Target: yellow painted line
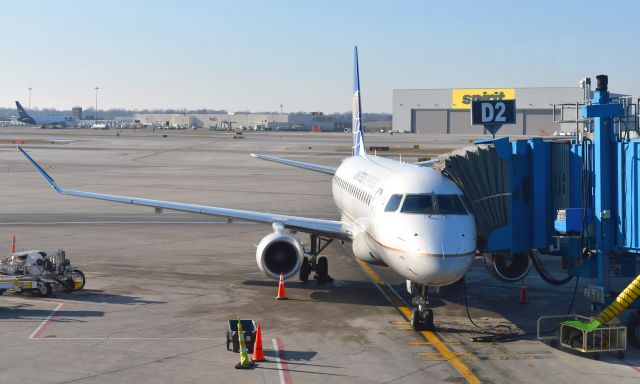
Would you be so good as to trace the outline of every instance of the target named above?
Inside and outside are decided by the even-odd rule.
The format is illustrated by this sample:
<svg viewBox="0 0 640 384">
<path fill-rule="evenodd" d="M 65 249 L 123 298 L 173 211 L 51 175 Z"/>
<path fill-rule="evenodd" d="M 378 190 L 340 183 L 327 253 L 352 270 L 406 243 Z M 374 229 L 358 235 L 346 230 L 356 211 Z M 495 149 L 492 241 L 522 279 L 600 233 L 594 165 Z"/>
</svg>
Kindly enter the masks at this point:
<svg viewBox="0 0 640 384">
<path fill-rule="evenodd" d="M 421 358 L 422 361 L 449 361 L 449 360 L 443 357 L 424 357 L 426 358 Z M 473 357 L 469 356 L 471 357 L 460 357 L 459 360 L 476 361 L 481 360 L 481 359 L 477 357 Z"/>
<path fill-rule="evenodd" d="M 391 324 L 410 324 L 410 322 L 408 321 L 392 321 Z"/>
<path fill-rule="evenodd" d="M 438 352 L 418 352 L 418 355 L 422 356 L 426 356 L 437 355 L 440 353 Z M 470 352 L 453 352 L 454 354 L 459 355 L 471 355 L 474 353 Z"/>
<path fill-rule="evenodd" d="M 423 342 L 410 342 L 409 345 L 417 345 L 415 346 L 424 345 L 434 345 L 430 342 L 426 341 L 421 341 Z M 449 345 L 461 345 L 461 343 L 459 342 L 448 342 L 444 343 L 443 341 L 444 344 Z"/>
<path fill-rule="evenodd" d="M 413 328 L 411 327 L 395 327 L 396 330 L 402 330 L 413 331 Z"/>
<path fill-rule="evenodd" d="M 431 331 L 421 331 L 420 334 L 442 355 L 442 361 L 447 361 L 469 384 L 477 384 L 481 383 L 480 379 L 470 370 L 452 350 L 448 348 L 438 335 Z M 396 294 L 394 290 L 388 288 L 379 275 L 375 272 L 364 262 L 356 258 L 353 258 L 378 286 L 382 291 L 384 296 L 388 298 L 407 320 L 411 320 L 411 310 L 406 306 L 401 298 Z"/>
</svg>

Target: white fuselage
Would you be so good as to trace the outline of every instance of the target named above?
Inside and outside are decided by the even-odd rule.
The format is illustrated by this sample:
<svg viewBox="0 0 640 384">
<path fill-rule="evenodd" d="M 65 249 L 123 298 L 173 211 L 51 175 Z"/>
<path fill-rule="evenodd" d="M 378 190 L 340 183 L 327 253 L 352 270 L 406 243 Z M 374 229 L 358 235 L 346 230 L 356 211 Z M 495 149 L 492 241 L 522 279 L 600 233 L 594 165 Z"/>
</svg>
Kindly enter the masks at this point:
<svg viewBox="0 0 640 384">
<path fill-rule="evenodd" d="M 437 171 L 376 156 L 354 156 L 344 160 L 334 175 L 332 186 L 333 197 L 344 221 L 352 224 L 354 228 L 353 241 L 353 254 L 364 262 L 389 266 L 408 280 L 430 286 L 441 286 L 451 284 L 463 277 L 471 265 L 476 247 L 476 231 L 474 218 L 463 205 L 461 198 L 462 192 L 452 181 Z M 399 204 L 389 203 L 392 199 Z"/>
</svg>

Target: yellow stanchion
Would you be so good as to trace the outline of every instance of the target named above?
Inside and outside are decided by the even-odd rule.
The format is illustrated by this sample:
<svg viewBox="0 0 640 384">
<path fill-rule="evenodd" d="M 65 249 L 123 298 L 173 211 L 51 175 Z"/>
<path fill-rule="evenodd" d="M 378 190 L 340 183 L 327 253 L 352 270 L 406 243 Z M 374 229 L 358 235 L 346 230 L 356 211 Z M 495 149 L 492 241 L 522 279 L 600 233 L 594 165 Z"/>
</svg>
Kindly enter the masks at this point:
<svg viewBox="0 0 640 384">
<path fill-rule="evenodd" d="M 239 316 L 237 325 L 239 342 L 240 348 L 240 362 L 234 366 L 237 369 L 249 369 L 253 367 L 254 363 L 250 359 L 248 355 L 245 340 L 244 334 L 240 318 Z"/>
</svg>

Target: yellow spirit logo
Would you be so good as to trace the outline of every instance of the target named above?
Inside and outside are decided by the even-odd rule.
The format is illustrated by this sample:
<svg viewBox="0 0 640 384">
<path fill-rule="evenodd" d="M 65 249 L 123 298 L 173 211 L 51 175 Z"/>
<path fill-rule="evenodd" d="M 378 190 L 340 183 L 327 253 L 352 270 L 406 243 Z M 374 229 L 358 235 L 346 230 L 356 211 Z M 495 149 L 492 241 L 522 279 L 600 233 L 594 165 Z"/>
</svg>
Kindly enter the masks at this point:
<svg viewBox="0 0 640 384">
<path fill-rule="evenodd" d="M 470 109 L 472 101 L 479 100 L 496 100 L 515 99 L 515 89 L 487 88 L 480 89 L 452 89 L 452 109 Z"/>
</svg>

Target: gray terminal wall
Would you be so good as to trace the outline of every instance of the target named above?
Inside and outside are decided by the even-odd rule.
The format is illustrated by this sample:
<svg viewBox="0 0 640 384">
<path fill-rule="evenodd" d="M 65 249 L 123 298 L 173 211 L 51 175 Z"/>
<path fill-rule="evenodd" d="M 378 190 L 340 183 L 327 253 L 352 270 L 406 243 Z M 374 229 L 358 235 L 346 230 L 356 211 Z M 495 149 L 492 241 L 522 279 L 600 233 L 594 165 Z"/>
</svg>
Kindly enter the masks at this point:
<svg viewBox="0 0 640 384">
<path fill-rule="evenodd" d="M 452 89 L 393 89 L 393 116 L 392 126 L 394 131 L 407 131 L 420 134 L 463 134 L 480 135 L 485 134 L 483 126 L 470 126 L 470 109 L 455 109 L 452 105 Z M 499 135 L 535 135 L 545 136 L 561 130 L 561 125 L 553 122 L 552 105 L 560 103 L 574 103 L 583 100 L 583 90 L 578 87 L 546 87 L 542 88 L 515 88 L 515 95 L 517 108 L 516 125 L 505 125 L 499 130 Z"/>
</svg>

